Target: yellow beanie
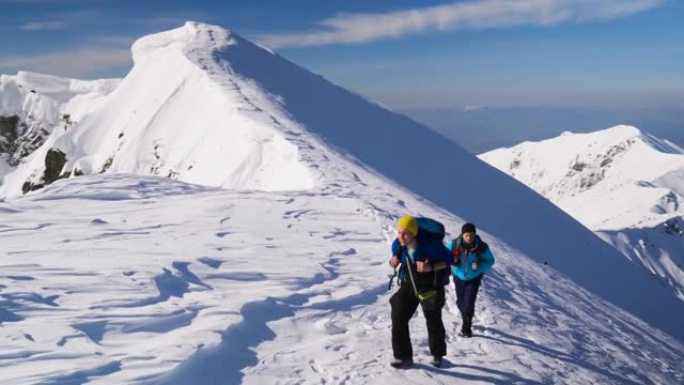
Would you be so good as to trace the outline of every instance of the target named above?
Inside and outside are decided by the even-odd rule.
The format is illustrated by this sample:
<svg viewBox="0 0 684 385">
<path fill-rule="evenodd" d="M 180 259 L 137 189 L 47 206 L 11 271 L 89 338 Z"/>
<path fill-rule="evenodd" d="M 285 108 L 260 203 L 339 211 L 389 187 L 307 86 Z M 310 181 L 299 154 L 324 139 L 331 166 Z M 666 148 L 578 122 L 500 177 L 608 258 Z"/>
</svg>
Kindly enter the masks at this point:
<svg viewBox="0 0 684 385">
<path fill-rule="evenodd" d="M 401 218 L 397 221 L 396 226 L 399 229 L 403 229 L 410 232 L 415 235 L 417 235 L 418 230 L 418 226 L 416 218 L 412 216 L 406 215 Z"/>
</svg>

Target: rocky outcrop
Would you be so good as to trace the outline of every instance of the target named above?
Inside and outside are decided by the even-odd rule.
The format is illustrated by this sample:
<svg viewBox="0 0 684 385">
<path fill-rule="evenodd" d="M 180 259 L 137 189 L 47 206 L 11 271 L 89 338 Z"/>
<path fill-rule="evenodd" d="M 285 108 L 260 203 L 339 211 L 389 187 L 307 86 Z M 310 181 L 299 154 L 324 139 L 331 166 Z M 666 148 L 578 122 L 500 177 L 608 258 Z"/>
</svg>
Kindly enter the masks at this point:
<svg viewBox="0 0 684 385">
<path fill-rule="evenodd" d="M 50 133 L 46 128 L 46 123 L 35 120 L 26 122 L 21 120 L 16 114 L 9 116 L 0 116 L 0 154 L 10 166 L 15 167 L 25 157 L 31 154 L 45 142 Z M 63 123 L 65 129 L 73 123 L 66 114 Z"/>
<path fill-rule="evenodd" d="M 45 159 L 45 170 L 42 176 L 37 183 L 31 181 L 27 181 L 23 184 L 22 189 L 23 193 L 36 190 L 50 184 L 59 179 L 65 178 L 70 176 L 70 172 L 63 173 L 62 171 L 67 160 L 65 152 L 55 149 L 49 149 Z"/>
</svg>

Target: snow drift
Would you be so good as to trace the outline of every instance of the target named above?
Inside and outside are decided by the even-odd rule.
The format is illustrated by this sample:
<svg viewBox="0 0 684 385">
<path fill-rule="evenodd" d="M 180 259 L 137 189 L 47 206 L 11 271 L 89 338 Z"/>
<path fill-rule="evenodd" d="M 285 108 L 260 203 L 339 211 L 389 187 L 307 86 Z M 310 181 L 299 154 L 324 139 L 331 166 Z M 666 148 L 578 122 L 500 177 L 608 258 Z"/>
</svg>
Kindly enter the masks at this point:
<svg viewBox="0 0 684 385">
<path fill-rule="evenodd" d="M 162 384 L 185 385 L 261 384 L 380 383 L 462 384 L 483 383 L 568 384 L 675 384 L 684 381 L 681 359 L 684 347 L 680 342 L 582 288 L 551 267 L 538 263 L 491 235 L 482 233 L 497 255 L 497 265 L 485 279 L 478 301 L 473 339 L 457 338 L 460 322 L 452 287 L 449 291 L 444 316 L 449 348 L 445 367 L 436 370 L 426 363 L 430 359 L 422 315 L 410 323 L 417 360 L 415 370 L 397 371 L 387 365 L 391 356 L 387 254 L 396 212 L 419 212 L 440 219 L 450 229 L 460 226 L 462 220 L 359 169 L 364 185 L 340 178 L 323 187 L 304 191 L 268 192 L 215 189 L 166 179 L 125 174 L 86 176 L 57 181 L 40 192 L 0 203 L 2 255 L 0 282 L 0 382 L 11 384 Z"/>
</svg>

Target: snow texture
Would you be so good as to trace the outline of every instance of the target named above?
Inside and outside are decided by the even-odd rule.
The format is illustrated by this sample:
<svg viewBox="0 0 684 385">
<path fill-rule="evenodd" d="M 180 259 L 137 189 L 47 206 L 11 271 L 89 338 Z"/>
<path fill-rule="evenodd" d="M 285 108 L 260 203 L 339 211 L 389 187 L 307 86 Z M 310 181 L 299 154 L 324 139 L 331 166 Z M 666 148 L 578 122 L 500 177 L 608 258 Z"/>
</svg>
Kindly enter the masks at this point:
<svg viewBox="0 0 684 385">
<path fill-rule="evenodd" d="M 0 202 L 2 254 L 0 285 L 0 382 L 15 384 L 364 384 L 395 383 L 656 384 L 683 383 L 682 305 L 670 292 L 640 272 L 614 249 L 548 201 L 427 128 L 353 94 L 219 27 L 190 22 L 179 29 L 145 37 L 134 44 L 135 68 L 102 103 L 64 132 L 54 131 L 44 145 L 4 177 Z M 389 245 L 394 236 L 393 222 L 405 212 L 435 217 L 454 234 L 465 220 L 474 221 L 497 257 L 497 265 L 483 282 L 472 339 L 458 339 L 459 318 L 451 288 L 445 313 L 449 352 L 444 368 L 429 367 L 425 327 L 419 319 L 411 322 L 417 361 L 416 370 L 398 371 L 390 368 L 390 326 L 387 284 Z M 41 170 L 44 153 L 55 145 L 67 155 L 66 171 L 81 170 L 86 176 L 64 179 L 21 197 L 20 184 Z"/>
</svg>

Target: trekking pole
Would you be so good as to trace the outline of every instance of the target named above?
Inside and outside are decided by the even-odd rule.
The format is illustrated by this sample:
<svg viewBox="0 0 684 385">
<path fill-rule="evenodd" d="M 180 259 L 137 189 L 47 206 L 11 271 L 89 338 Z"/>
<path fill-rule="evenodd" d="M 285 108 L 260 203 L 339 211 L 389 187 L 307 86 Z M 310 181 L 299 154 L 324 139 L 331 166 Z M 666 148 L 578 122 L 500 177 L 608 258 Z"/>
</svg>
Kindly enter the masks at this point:
<svg viewBox="0 0 684 385">
<path fill-rule="evenodd" d="M 398 268 L 394 267 L 393 275 L 391 275 L 389 280 L 388 291 L 390 291 L 391 290 L 394 278 L 397 276 L 397 269 Z"/>
<path fill-rule="evenodd" d="M 408 273 L 410 278 L 414 293 L 416 296 L 416 297 L 420 299 L 420 298 L 416 285 L 414 277 L 412 271 L 412 267 L 410 263 L 407 263 L 407 267 Z"/>
</svg>

